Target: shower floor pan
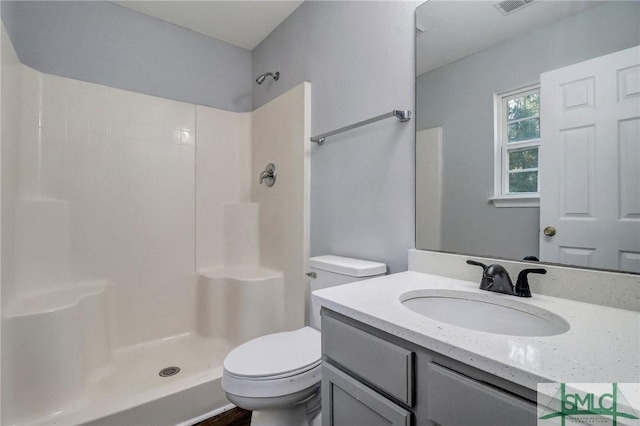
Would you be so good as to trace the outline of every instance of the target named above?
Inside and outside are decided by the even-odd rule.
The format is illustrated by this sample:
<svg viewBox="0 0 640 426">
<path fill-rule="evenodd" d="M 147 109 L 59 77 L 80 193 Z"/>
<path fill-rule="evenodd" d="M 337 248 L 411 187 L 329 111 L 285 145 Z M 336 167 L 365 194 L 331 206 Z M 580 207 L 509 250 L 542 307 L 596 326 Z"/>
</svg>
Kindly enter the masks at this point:
<svg viewBox="0 0 640 426">
<path fill-rule="evenodd" d="M 123 348 L 115 351 L 111 365 L 90 379 L 84 397 L 70 407 L 45 418 L 33 419 L 24 424 L 35 425 L 89 425 L 93 426 L 122 425 L 165 425 L 188 424 L 206 414 L 215 414 L 224 410 L 229 404 L 221 387 L 222 367 L 224 357 L 233 347 L 224 341 L 204 338 L 189 333 L 152 342 Z M 176 374 L 168 377 L 161 377 L 159 372 L 166 367 L 179 367 L 180 371 Z"/>
</svg>

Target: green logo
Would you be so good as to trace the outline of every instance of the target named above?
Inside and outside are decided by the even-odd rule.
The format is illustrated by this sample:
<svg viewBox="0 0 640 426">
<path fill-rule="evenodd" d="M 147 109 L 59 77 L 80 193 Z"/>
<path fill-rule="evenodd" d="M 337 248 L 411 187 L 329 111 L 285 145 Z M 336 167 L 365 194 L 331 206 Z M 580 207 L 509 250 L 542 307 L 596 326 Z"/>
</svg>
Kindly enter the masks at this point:
<svg viewBox="0 0 640 426">
<path fill-rule="evenodd" d="M 548 405 L 542 411 L 543 415 L 539 417 L 540 421 L 559 418 L 561 426 L 565 426 L 568 419 L 571 423 L 586 424 L 601 424 L 605 422 L 617 426 L 621 419 L 632 420 L 639 420 L 638 416 L 621 391 L 617 383 L 612 383 L 610 392 L 608 388 L 605 392 L 587 392 L 568 389 L 566 383 L 561 383 L 559 388 L 556 392 Z M 539 425 L 545 424 L 539 421 Z M 635 424 L 640 422 L 632 422 Z"/>
</svg>

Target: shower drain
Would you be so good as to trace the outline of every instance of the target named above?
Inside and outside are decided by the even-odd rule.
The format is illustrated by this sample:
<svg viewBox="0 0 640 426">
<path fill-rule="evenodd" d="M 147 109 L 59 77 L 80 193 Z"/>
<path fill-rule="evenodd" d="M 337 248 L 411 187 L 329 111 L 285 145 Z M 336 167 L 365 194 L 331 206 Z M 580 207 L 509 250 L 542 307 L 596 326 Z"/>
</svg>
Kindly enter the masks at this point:
<svg viewBox="0 0 640 426">
<path fill-rule="evenodd" d="M 170 366 L 172 367 L 167 367 L 163 369 L 159 372 L 159 376 L 162 377 L 169 377 L 177 374 L 180 372 L 180 368 L 176 366 Z"/>
</svg>

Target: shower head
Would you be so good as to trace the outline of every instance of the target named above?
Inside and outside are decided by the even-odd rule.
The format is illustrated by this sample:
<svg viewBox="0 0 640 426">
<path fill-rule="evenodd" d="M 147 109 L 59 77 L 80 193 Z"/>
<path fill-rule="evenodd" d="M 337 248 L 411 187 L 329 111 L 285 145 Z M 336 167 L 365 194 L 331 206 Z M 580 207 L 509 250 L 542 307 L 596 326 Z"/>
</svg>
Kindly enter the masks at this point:
<svg viewBox="0 0 640 426">
<path fill-rule="evenodd" d="M 256 82 L 260 85 L 264 82 L 267 76 L 272 76 L 275 81 L 278 81 L 279 79 L 280 74 L 279 72 L 271 73 L 273 72 L 268 72 L 261 75 L 257 78 L 256 77 Z"/>
</svg>

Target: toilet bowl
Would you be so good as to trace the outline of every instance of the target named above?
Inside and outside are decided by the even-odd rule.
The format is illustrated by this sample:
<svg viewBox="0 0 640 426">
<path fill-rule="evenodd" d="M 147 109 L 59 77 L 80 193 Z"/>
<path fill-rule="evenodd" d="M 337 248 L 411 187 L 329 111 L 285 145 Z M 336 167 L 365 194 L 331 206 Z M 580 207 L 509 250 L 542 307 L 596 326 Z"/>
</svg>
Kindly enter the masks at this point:
<svg viewBox="0 0 640 426">
<path fill-rule="evenodd" d="M 307 326 L 297 330 L 266 335 L 247 342 L 237 347 L 228 354 L 224 361 L 222 385 L 230 402 L 241 408 L 253 411 L 251 426 L 306 426 L 317 423 L 321 407 L 320 385 L 321 375 L 321 342 L 319 308 L 314 306 L 309 321 L 314 328 Z M 312 279 L 311 291 L 386 274 L 386 265 L 380 263 L 329 255 L 311 258 L 309 264 L 315 278 Z"/>
<path fill-rule="evenodd" d="M 305 327 L 298 330 L 261 336 L 237 347 L 225 358 L 222 385 L 230 402 L 242 408 L 253 411 L 252 424 L 275 425 L 307 425 L 320 411 L 320 391 L 321 347 L 320 332 L 310 327 Z"/>
</svg>

